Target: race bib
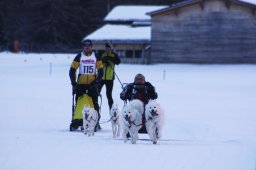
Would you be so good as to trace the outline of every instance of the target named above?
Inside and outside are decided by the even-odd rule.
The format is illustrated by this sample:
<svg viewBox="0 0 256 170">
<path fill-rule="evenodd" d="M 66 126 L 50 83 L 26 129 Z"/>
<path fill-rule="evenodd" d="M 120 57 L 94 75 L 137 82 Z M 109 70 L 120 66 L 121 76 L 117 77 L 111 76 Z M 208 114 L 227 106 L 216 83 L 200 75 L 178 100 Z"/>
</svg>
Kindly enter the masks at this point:
<svg viewBox="0 0 256 170">
<path fill-rule="evenodd" d="M 95 75 L 96 73 L 96 61 L 97 61 L 94 53 L 92 53 L 91 56 L 85 56 L 83 53 L 81 59 L 80 58 L 79 74 L 90 75 Z"/>
</svg>

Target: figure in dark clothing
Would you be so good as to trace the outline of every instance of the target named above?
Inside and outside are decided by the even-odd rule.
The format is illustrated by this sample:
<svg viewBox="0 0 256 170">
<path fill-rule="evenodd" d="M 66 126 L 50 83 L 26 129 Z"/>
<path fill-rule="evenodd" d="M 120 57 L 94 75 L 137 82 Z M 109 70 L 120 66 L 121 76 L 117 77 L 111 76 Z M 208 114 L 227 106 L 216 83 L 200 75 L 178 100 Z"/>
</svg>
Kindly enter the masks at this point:
<svg viewBox="0 0 256 170">
<path fill-rule="evenodd" d="M 157 99 L 158 96 L 153 85 L 150 83 L 145 81 L 145 77 L 141 74 L 137 74 L 135 77 L 134 82 L 127 85 L 125 87 L 121 93 L 120 96 L 121 99 L 126 101 L 127 100 L 132 101 L 130 100 L 137 99 L 138 99 L 143 102 L 144 106 L 148 103 L 150 99 Z M 145 113 L 143 113 L 142 117 L 142 121 L 143 125 L 141 129 L 140 128 L 139 133 L 147 133 L 145 125 Z"/>
<path fill-rule="evenodd" d="M 111 42 L 109 41 L 107 41 L 105 45 L 105 51 L 101 56 L 103 64 L 103 75 L 102 80 L 99 85 L 99 91 L 100 93 L 102 88 L 105 84 L 106 88 L 106 94 L 108 101 L 109 109 L 111 109 L 113 102 L 112 94 L 114 82 L 115 76 L 115 65 L 117 65 L 121 63 L 120 59 L 116 53 L 114 52 L 113 51 L 113 46 Z"/>
</svg>

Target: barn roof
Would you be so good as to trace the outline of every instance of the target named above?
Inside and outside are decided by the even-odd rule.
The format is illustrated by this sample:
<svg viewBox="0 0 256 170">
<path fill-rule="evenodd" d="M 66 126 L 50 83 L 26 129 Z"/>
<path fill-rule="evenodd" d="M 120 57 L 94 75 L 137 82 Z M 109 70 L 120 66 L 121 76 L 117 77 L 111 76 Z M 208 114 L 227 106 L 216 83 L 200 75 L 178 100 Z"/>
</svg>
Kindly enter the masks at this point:
<svg viewBox="0 0 256 170">
<path fill-rule="evenodd" d="M 165 8 L 169 6 L 161 6 L 143 5 L 135 5 L 137 6 L 131 5 L 119 5 L 121 6 L 117 6 L 111 10 L 108 14 L 104 19 L 104 21 L 126 21 L 124 22 L 131 21 L 149 21 L 152 19 L 146 13 L 153 11 L 159 10 Z"/>
<path fill-rule="evenodd" d="M 178 8 L 181 8 L 182 7 L 191 5 L 205 1 L 206 0 L 186 0 L 184 1 L 180 1 L 182 2 L 175 3 L 168 7 L 154 11 L 146 13 L 148 14 L 146 15 L 153 15 L 162 13 L 167 11 L 174 10 Z M 226 2 L 231 2 L 242 5 L 256 9 L 256 0 L 226 0 Z"/>
<path fill-rule="evenodd" d="M 134 42 L 141 42 L 139 43 L 149 42 L 151 39 L 151 28 L 150 26 L 138 27 L 134 27 L 126 25 L 118 25 L 106 24 L 91 34 L 85 37 L 84 39 L 91 39 L 91 40 L 99 42 L 102 41 L 110 40 L 114 42 L 127 42 L 125 43 Z"/>
</svg>

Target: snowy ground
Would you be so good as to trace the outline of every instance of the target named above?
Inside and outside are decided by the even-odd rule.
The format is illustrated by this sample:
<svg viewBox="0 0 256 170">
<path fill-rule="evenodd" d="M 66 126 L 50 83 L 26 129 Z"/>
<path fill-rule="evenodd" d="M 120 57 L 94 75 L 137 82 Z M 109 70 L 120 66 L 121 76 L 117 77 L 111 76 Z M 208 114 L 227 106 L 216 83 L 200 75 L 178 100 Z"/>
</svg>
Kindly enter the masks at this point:
<svg viewBox="0 0 256 170">
<path fill-rule="evenodd" d="M 123 83 L 132 82 L 135 75 L 140 72 L 144 74 L 147 80 L 154 84 L 159 95 L 158 101 L 164 109 L 166 117 L 162 140 L 155 145 L 148 141 L 141 140 L 135 145 L 124 143 L 122 139 L 112 139 L 110 123 L 102 124 L 103 130 L 96 133 L 94 137 L 87 137 L 83 133 L 69 132 L 68 128 L 71 117 L 71 107 L 72 103 L 71 90 L 68 73 L 74 54 L 22 54 L 0 53 L 0 152 L 0 170 L 68 170 L 72 169 L 101 170 L 105 169 L 118 170 L 129 170 L 133 169 L 154 170 L 255 170 L 256 166 L 256 89 L 256 65 L 191 65 L 167 64 L 146 66 L 121 64 L 116 69 L 117 74 Z M 115 102 L 122 108 L 123 102 L 118 98 L 122 88 L 116 78 L 113 94 Z M 102 109 L 102 121 L 109 119 L 104 87 L 102 92 L 103 96 Z M 139 138 L 148 139 L 148 135 L 140 135 Z"/>
</svg>

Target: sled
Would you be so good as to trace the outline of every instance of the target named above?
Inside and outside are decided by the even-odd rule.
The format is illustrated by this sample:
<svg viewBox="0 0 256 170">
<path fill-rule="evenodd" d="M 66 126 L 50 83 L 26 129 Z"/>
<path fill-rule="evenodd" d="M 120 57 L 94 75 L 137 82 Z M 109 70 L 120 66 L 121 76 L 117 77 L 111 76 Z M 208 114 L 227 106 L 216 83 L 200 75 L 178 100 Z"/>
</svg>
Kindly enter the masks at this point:
<svg viewBox="0 0 256 170">
<path fill-rule="evenodd" d="M 70 125 L 70 131 L 75 131 L 79 129 L 81 130 L 83 126 L 83 118 L 82 111 L 85 105 L 89 106 L 93 108 L 94 108 L 94 105 L 92 99 L 89 95 L 85 94 L 81 95 L 83 96 L 78 97 L 76 104 L 76 106 L 75 107 L 73 103 L 73 106 L 72 111 L 73 111 L 71 124 Z M 74 103 L 74 98 L 73 101 Z"/>
</svg>

